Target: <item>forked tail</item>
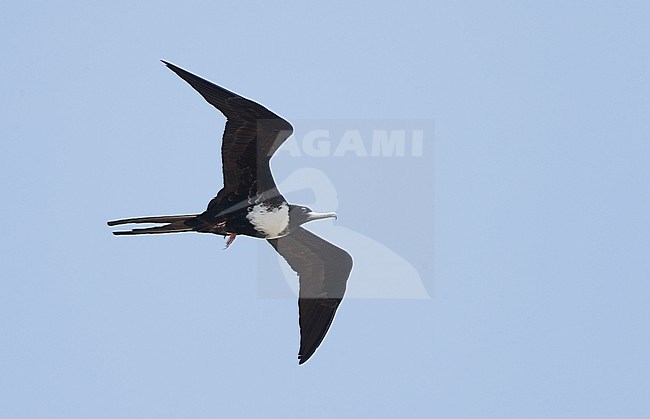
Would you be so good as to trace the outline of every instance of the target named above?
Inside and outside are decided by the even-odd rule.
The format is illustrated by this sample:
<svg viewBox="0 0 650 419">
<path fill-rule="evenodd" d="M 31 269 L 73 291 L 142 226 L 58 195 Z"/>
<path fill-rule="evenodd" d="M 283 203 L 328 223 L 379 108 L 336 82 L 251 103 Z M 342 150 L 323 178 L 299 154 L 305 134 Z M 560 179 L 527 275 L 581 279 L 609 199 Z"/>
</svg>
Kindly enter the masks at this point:
<svg viewBox="0 0 650 419">
<path fill-rule="evenodd" d="M 110 226 L 137 223 L 161 223 L 166 225 L 144 228 L 133 229 L 129 231 L 114 231 L 113 235 L 129 235 L 173 233 L 195 231 L 195 228 L 187 224 L 186 221 L 196 218 L 199 214 L 192 214 L 190 215 L 158 216 L 150 217 L 131 218 L 111 221 L 107 223 Z"/>
</svg>

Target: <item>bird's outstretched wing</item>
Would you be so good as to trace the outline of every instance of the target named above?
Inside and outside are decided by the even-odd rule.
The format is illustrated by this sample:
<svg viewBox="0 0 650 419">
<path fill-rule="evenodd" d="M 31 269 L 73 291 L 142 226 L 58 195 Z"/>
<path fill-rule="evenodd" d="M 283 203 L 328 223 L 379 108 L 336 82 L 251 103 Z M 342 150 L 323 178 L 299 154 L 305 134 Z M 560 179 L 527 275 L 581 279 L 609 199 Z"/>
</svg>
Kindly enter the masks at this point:
<svg viewBox="0 0 650 419">
<path fill-rule="evenodd" d="M 224 186 L 219 195 L 228 196 L 231 202 L 239 197 L 245 199 L 258 193 L 276 189 L 269 167 L 269 159 L 277 149 L 293 132 L 291 124 L 263 106 L 208 81 L 172 64 L 162 60 L 164 64 L 194 88 L 211 104 L 223 113 L 227 119 L 221 148 Z"/>
<path fill-rule="evenodd" d="M 302 364 L 310 358 L 321 343 L 327 332 L 332 322 L 337 309 L 345 293 L 347 281 L 353 265 L 352 257 L 345 251 L 304 229 L 300 227 L 289 235 L 268 241 L 288 263 L 294 271 L 298 273 L 300 286 L 298 305 L 299 305 L 299 321 L 301 334 L 299 355 L 299 363 Z"/>
</svg>

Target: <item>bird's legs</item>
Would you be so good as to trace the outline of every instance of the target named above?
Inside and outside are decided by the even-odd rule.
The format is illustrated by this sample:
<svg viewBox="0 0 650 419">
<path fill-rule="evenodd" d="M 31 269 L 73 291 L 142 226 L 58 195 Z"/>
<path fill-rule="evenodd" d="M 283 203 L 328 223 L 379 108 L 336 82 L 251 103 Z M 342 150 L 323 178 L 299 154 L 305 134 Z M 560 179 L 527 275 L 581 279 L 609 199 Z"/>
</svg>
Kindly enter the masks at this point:
<svg viewBox="0 0 650 419">
<path fill-rule="evenodd" d="M 238 234 L 232 233 L 230 233 L 226 231 L 225 234 L 220 231 L 219 230 L 223 229 L 225 230 L 226 225 L 227 221 L 224 221 L 217 223 L 216 227 L 217 227 L 219 232 L 216 234 L 224 234 L 224 239 L 228 234 L 228 238 L 224 250 L 225 250 L 232 244 L 235 239 L 237 235 Z"/>
<path fill-rule="evenodd" d="M 225 250 L 233 243 L 237 235 L 238 234 L 232 233 L 230 233 L 224 249 Z"/>
</svg>

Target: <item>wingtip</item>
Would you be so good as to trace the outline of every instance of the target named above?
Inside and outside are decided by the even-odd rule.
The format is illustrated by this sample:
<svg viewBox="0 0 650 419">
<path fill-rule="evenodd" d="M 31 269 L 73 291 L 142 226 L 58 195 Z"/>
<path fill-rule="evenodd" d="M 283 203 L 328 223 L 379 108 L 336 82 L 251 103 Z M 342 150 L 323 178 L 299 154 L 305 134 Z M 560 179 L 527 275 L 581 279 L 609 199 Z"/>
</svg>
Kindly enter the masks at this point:
<svg viewBox="0 0 650 419">
<path fill-rule="evenodd" d="M 298 363 L 299 365 L 303 365 L 305 363 L 310 359 L 313 354 L 314 353 L 306 355 L 300 354 L 298 356 Z"/>
<path fill-rule="evenodd" d="M 188 73 L 187 71 L 180 67 L 165 60 L 159 60 L 169 69 L 175 73 L 183 78 L 182 74 L 184 73 Z"/>
<path fill-rule="evenodd" d="M 168 68 L 173 70 L 176 66 L 169 62 L 165 60 L 161 59 L 160 61 Z"/>
</svg>

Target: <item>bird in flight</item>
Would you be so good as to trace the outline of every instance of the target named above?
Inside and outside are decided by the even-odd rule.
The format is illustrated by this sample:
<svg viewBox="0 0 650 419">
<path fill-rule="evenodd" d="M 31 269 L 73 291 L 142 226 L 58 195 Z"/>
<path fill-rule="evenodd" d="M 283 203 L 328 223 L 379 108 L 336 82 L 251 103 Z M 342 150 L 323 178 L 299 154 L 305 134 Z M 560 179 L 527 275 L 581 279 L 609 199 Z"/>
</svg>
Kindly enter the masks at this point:
<svg viewBox="0 0 650 419">
<path fill-rule="evenodd" d="M 165 65 L 189 84 L 209 103 L 222 112 L 227 119 L 221 147 L 224 186 L 209 203 L 206 211 L 196 214 L 131 218 L 109 221 L 109 226 L 137 223 L 155 223 L 161 225 L 124 231 L 113 231 L 114 235 L 129 235 L 192 232 L 210 233 L 227 237 L 226 248 L 230 246 L 238 234 L 266 240 L 287 262 L 299 276 L 299 317 L 300 335 L 299 364 L 306 362 L 320 345 L 330 327 L 337 309 L 344 295 L 353 263 L 352 258 L 347 252 L 304 229 L 301 225 L 310 221 L 336 217 L 336 213 L 318 213 L 305 206 L 289 204 L 278 190 L 270 169 L 270 159 L 274 153 L 294 131 L 290 123 L 264 107 L 163 60 Z"/>
</svg>

